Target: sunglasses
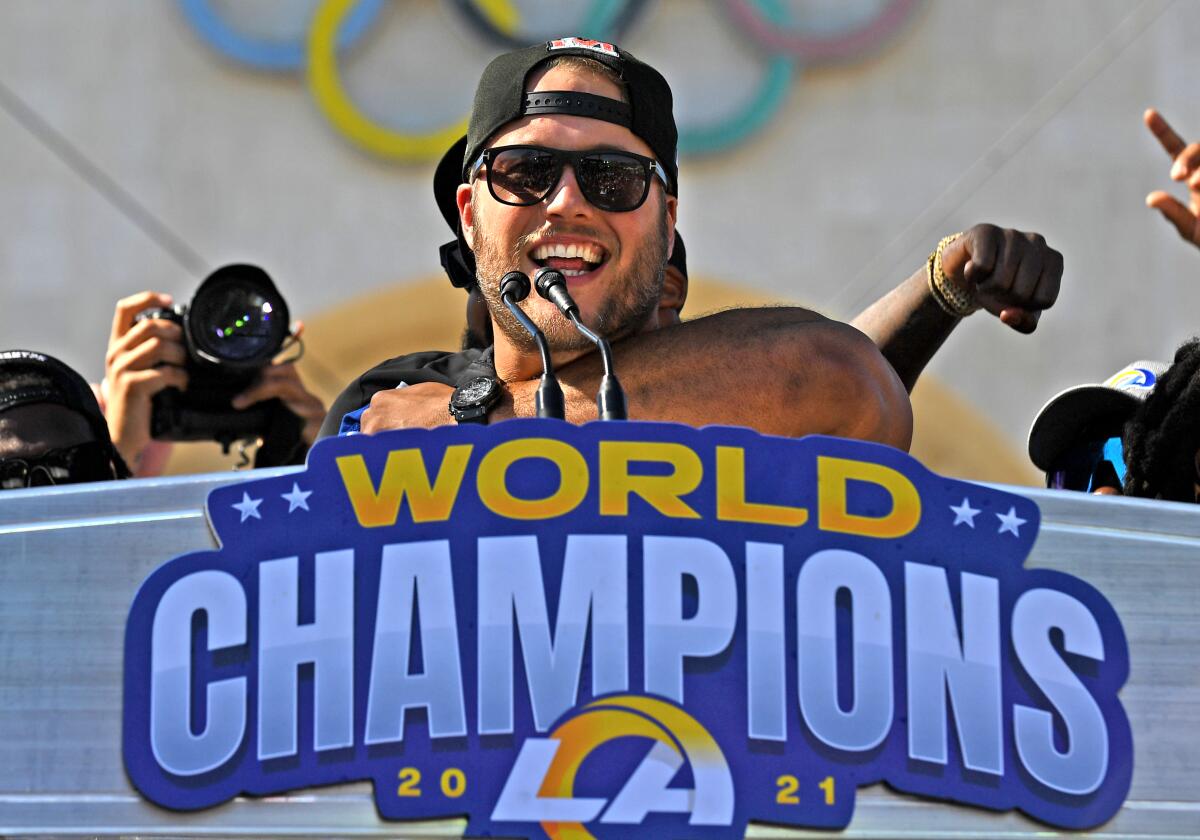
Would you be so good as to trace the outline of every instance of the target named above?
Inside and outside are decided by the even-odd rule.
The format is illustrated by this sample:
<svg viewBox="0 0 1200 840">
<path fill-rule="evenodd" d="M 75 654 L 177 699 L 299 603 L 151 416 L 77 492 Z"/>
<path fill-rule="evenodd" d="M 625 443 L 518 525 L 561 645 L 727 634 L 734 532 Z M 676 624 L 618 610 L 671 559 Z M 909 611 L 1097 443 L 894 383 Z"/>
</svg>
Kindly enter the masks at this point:
<svg viewBox="0 0 1200 840">
<path fill-rule="evenodd" d="M 80 445 L 47 451 L 33 458 L 16 458 L 0 459 L 0 489 L 11 489 L 60 485 L 111 480 L 124 477 L 114 458 L 115 453 L 110 446 L 99 442 L 93 441 Z"/>
<path fill-rule="evenodd" d="M 1099 487 L 1122 487 L 1126 472 L 1121 437 L 1115 436 L 1105 439 L 1079 442 L 1066 450 L 1056 461 L 1051 470 L 1046 473 L 1047 487 L 1054 489 L 1065 489 L 1092 492 Z"/>
<path fill-rule="evenodd" d="M 470 169 L 470 180 L 476 178 L 481 167 L 486 167 L 486 179 L 490 193 L 499 202 L 514 206 L 530 206 L 542 202 L 556 187 L 567 164 L 571 166 L 584 197 L 598 209 L 609 212 L 629 212 L 645 203 L 653 177 L 658 177 L 669 192 L 670 182 L 664 168 L 653 159 L 625 151 L 566 151 L 535 146 L 515 145 L 485 149 Z"/>
</svg>

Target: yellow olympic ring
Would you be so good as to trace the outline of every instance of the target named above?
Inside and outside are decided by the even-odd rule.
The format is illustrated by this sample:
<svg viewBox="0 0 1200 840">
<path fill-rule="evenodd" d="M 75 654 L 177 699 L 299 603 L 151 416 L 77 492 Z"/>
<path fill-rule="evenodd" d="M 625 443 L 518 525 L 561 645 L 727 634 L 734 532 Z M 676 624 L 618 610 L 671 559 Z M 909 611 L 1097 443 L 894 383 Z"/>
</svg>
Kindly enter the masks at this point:
<svg viewBox="0 0 1200 840">
<path fill-rule="evenodd" d="M 308 39 L 308 82 L 319 109 L 339 131 L 359 147 L 378 155 L 410 163 L 437 159 L 467 131 L 467 120 L 463 119 L 451 126 L 425 134 L 409 134 L 375 124 L 355 105 L 344 88 L 337 68 L 337 34 L 342 22 L 358 0 L 323 0 L 314 16 Z M 505 5 L 503 0 L 497 0 L 497 5 Z"/>
<path fill-rule="evenodd" d="M 517 9 L 510 0 L 479 0 L 478 5 L 480 10 L 493 24 L 500 31 L 507 35 L 512 36 L 518 31 L 520 15 Z"/>
</svg>

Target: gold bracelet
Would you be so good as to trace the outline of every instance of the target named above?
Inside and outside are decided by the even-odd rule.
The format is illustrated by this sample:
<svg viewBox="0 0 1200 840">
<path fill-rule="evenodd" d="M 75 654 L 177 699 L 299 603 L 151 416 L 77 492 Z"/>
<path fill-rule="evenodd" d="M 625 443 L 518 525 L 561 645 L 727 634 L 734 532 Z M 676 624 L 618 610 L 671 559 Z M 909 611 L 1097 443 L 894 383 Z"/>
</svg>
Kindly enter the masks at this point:
<svg viewBox="0 0 1200 840">
<path fill-rule="evenodd" d="M 961 233 L 956 233 L 941 240 L 929 258 L 927 265 L 927 278 L 930 291 L 935 301 L 949 315 L 959 318 L 968 316 L 980 308 L 977 302 L 975 288 L 968 283 L 955 283 L 947 277 L 942 267 L 941 259 L 945 247 L 961 236 Z"/>
</svg>

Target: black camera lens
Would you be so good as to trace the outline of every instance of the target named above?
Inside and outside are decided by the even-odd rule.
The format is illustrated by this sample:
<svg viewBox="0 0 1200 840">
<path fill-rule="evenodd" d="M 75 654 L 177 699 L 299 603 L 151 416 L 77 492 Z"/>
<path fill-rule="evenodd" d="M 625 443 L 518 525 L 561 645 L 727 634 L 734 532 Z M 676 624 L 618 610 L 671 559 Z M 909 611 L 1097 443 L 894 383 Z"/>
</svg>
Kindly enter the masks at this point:
<svg viewBox="0 0 1200 840">
<path fill-rule="evenodd" d="M 207 278 L 195 294 L 188 313 L 188 331 L 196 350 L 209 361 L 239 367 L 259 367 L 269 362 L 279 351 L 288 333 L 289 316 L 286 304 L 267 274 L 257 267 L 246 265 L 232 265 L 219 269 Z"/>
</svg>

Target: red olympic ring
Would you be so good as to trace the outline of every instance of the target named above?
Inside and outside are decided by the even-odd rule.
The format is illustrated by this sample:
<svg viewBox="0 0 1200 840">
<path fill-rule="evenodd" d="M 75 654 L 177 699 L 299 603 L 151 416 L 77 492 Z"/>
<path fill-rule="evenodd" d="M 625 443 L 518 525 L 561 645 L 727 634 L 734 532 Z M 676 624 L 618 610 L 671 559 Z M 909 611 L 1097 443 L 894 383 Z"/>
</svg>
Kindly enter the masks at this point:
<svg viewBox="0 0 1200 840">
<path fill-rule="evenodd" d="M 876 48 L 901 25 L 917 5 L 918 0 L 889 0 L 883 10 L 861 25 L 831 36 L 816 36 L 781 28 L 765 16 L 754 0 L 728 0 L 726 7 L 735 23 L 762 46 L 772 51 L 785 53 L 806 62 L 844 59 Z"/>
</svg>

